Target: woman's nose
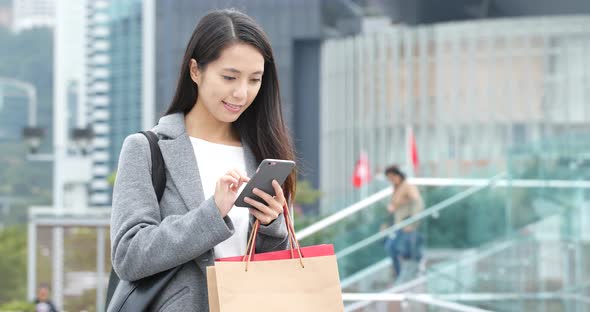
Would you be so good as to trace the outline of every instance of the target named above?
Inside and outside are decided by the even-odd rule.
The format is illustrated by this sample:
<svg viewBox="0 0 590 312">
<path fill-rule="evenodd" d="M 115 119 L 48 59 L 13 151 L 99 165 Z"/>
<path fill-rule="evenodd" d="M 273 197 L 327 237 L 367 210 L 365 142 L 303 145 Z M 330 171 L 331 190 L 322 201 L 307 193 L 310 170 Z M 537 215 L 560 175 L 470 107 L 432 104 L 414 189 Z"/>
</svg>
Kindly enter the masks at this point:
<svg viewBox="0 0 590 312">
<path fill-rule="evenodd" d="M 240 100 L 246 98 L 247 94 L 247 83 L 240 83 L 234 91 L 233 93 L 233 97 Z"/>
</svg>

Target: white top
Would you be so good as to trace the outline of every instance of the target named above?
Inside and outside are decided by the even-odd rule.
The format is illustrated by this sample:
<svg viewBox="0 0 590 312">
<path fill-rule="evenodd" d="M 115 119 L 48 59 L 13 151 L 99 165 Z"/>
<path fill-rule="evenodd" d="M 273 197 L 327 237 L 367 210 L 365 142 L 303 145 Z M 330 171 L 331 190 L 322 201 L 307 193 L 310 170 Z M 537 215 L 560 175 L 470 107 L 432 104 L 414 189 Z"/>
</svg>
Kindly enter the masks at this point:
<svg viewBox="0 0 590 312">
<path fill-rule="evenodd" d="M 205 198 L 209 198 L 214 195 L 216 183 L 221 176 L 231 169 L 237 169 L 246 172 L 246 167 L 243 147 L 233 146 L 209 142 L 198 138 L 190 137 L 194 152 L 196 157 Z M 231 237 L 214 247 L 215 258 L 221 258 L 244 255 L 246 251 L 247 238 L 249 225 L 249 212 L 247 208 L 237 208 L 234 206 L 230 211 L 228 215 L 234 226 L 235 232 Z M 246 186 L 243 183 L 242 188 Z"/>
</svg>

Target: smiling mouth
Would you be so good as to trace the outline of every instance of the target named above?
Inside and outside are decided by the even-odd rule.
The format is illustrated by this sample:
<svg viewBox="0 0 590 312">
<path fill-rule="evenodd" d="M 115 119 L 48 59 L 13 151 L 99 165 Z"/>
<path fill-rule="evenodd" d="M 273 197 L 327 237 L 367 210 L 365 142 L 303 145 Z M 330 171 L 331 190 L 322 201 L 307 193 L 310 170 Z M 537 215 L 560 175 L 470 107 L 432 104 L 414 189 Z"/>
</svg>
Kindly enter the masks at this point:
<svg viewBox="0 0 590 312">
<path fill-rule="evenodd" d="M 227 109 L 233 112 L 241 111 L 242 105 L 236 105 L 230 104 L 224 101 L 222 101 L 224 105 L 226 108 Z"/>
</svg>

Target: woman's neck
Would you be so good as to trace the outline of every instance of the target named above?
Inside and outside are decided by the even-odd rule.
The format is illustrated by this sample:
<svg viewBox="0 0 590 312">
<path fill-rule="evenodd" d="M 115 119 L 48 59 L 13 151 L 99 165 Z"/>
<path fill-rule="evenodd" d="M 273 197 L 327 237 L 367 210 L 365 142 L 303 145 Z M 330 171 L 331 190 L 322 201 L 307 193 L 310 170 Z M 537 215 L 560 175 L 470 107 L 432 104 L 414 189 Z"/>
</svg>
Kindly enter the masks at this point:
<svg viewBox="0 0 590 312">
<path fill-rule="evenodd" d="M 210 142 L 224 144 L 236 144 L 240 142 L 239 136 L 234 131 L 231 123 L 225 123 L 218 120 L 210 114 L 208 110 L 200 103 L 196 103 L 191 111 L 185 115 L 185 125 L 187 133 L 189 136 L 205 140 Z"/>
</svg>

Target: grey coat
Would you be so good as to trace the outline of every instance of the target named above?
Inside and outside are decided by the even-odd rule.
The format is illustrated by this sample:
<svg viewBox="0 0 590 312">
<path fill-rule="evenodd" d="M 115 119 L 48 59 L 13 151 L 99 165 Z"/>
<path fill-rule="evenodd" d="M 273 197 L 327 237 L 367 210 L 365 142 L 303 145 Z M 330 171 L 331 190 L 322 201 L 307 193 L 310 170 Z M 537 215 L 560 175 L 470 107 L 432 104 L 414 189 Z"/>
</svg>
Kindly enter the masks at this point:
<svg viewBox="0 0 590 312">
<path fill-rule="evenodd" d="M 222 218 L 213 198 L 204 198 L 197 162 L 184 123 L 184 115 L 180 113 L 162 117 L 153 131 L 160 136 L 159 144 L 166 166 L 167 183 L 163 197 L 158 204 L 151 180 L 151 161 L 149 143 L 143 134 L 134 134 L 127 137 L 122 146 L 114 189 L 111 222 L 111 259 L 114 270 L 122 280 L 134 281 L 180 265 L 184 266 L 156 299 L 149 311 L 209 311 L 206 281 L 206 267 L 214 264 L 213 248 L 235 232 L 230 217 Z M 256 243 L 257 253 L 288 248 L 287 231 L 281 216 L 268 226 L 261 226 Z M 242 142 L 244 147 L 247 173 L 250 177 L 255 173 L 257 162 L 250 148 Z"/>
</svg>

